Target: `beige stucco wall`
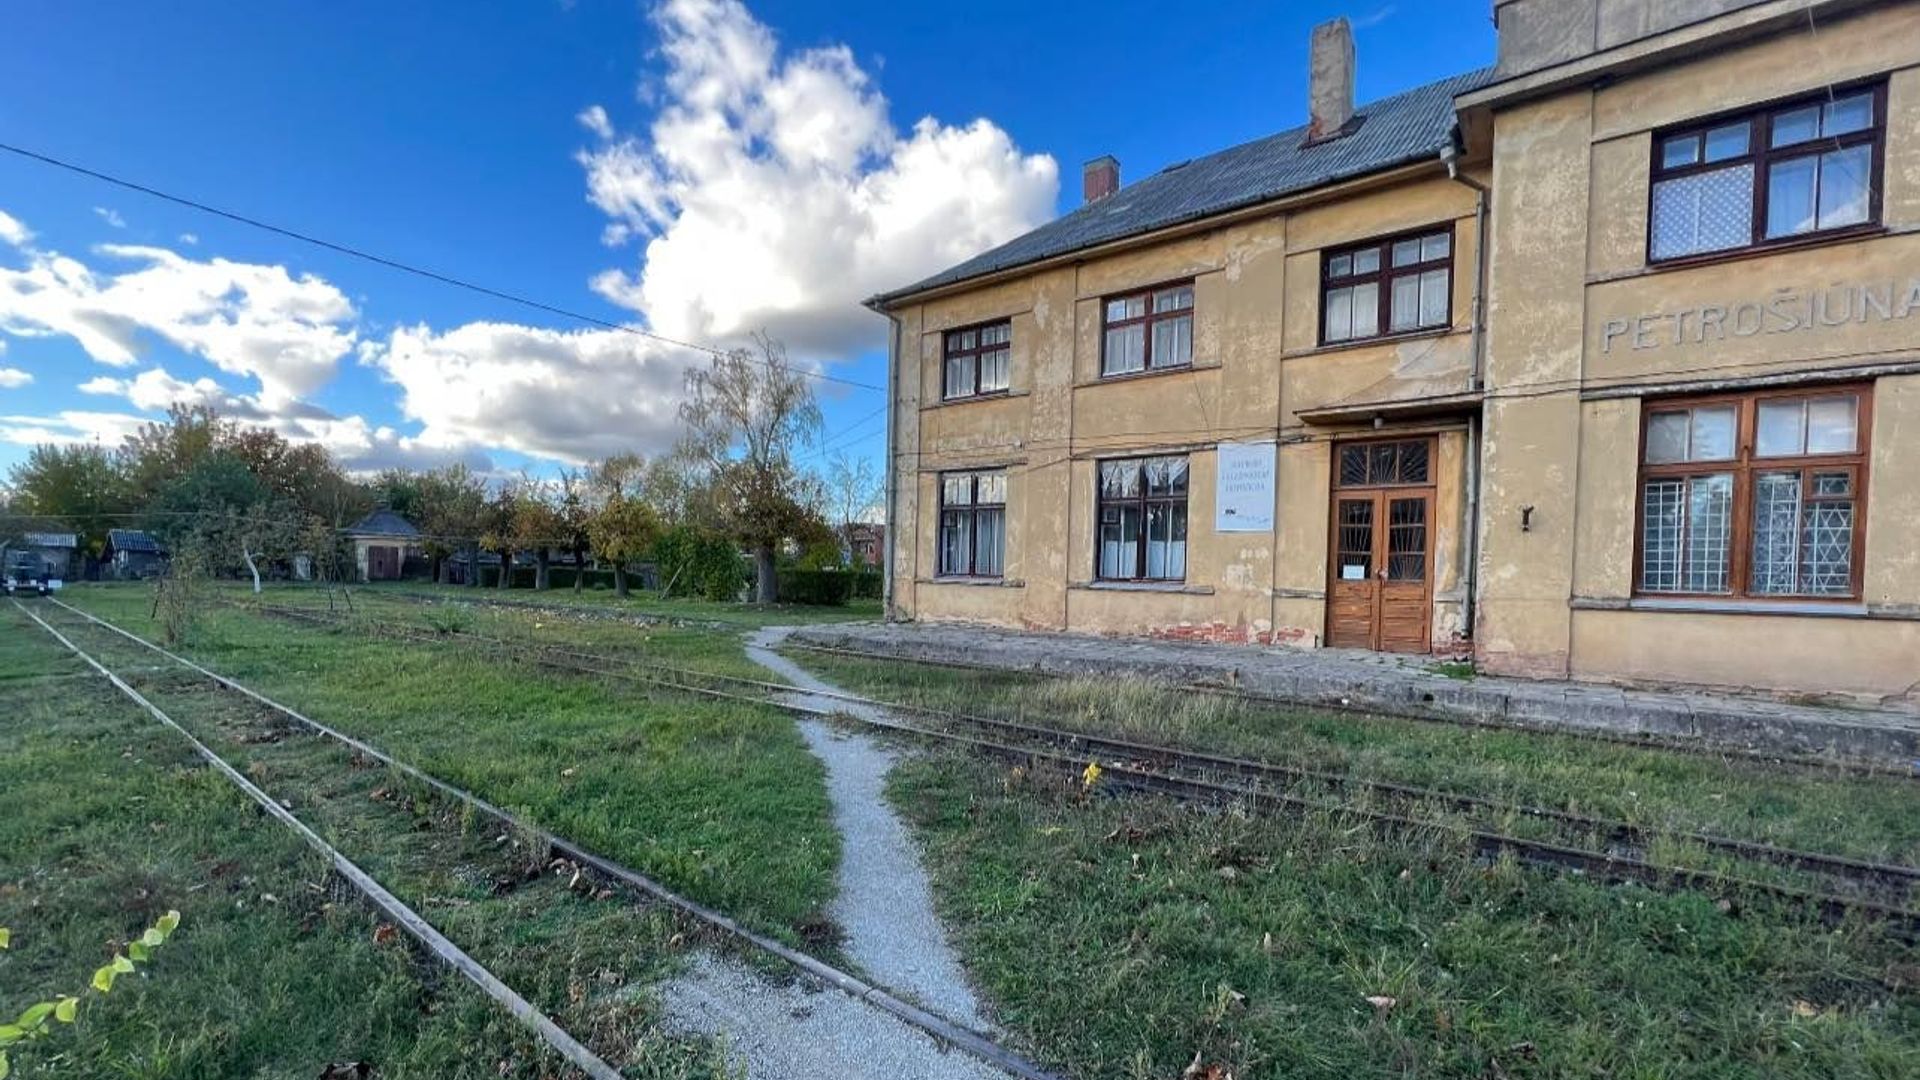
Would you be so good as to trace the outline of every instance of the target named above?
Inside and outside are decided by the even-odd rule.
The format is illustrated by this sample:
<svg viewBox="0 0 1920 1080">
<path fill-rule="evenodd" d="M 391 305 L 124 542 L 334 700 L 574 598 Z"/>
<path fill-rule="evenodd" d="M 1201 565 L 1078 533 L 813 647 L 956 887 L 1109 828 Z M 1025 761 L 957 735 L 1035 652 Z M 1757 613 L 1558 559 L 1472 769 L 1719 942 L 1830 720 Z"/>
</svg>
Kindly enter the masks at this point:
<svg viewBox="0 0 1920 1080">
<path fill-rule="evenodd" d="M 1345 402 L 1466 390 L 1471 368 L 1470 312 L 1476 244 L 1473 191 L 1446 179 L 1437 163 L 1403 184 L 1326 205 L 1263 217 L 898 309 L 905 367 L 895 407 L 903 474 L 894 538 L 896 615 L 1123 634 L 1166 633 L 1192 626 L 1213 627 L 1226 637 L 1267 640 L 1277 628 L 1288 645 L 1316 645 L 1324 636 L 1329 444 L 1336 437 L 1437 433 L 1434 635 L 1445 643 L 1458 637 L 1463 577 L 1466 440 L 1461 421 L 1400 423 L 1377 431 L 1366 422 L 1308 424 L 1295 413 Z M 1320 249 L 1413 229 L 1452 224 L 1455 234 L 1452 328 L 1380 345 L 1318 348 Z M 1095 474 L 1100 458 L 1184 453 L 1190 460 L 1188 573 L 1179 587 L 1112 587 L 1094 581 Z M 1114 379 L 1099 376 L 1103 297 L 1189 277 L 1195 285 L 1194 348 L 1192 370 Z M 944 581 L 937 577 L 938 473 L 964 468 L 1005 468 L 1009 478 L 1006 567 L 998 583 Z M 1223 441 L 1279 440 L 1273 533 L 1214 532 L 1215 446 Z M 947 329 L 999 318 L 1012 322 L 1012 371 L 1008 396 L 948 403 L 940 401 L 943 334 Z"/>
<path fill-rule="evenodd" d="M 1907 693 L 1920 675 L 1920 561 L 1904 523 L 1920 510 L 1920 473 L 1906 466 L 1920 450 L 1914 367 L 1920 360 L 1920 6 L 1907 2 L 1702 56 L 1684 63 L 1497 110 L 1494 117 L 1495 224 L 1492 251 L 1482 604 L 1476 646 L 1483 667 L 1495 671 L 1893 695 Z M 1640 422 L 1645 394 L 1791 384 L 1824 377 L 1870 380 L 1873 400 L 1862 599 L 1812 618 L 1734 601 L 1664 602 L 1633 597 Z M 1881 77 L 1889 81 L 1888 127 L 1880 233 L 1680 267 L 1650 266 L 1646 257 L 1650 163 L 1655 129 L 1855 80 Z M 1524 506 L 1533 506 L 1531 531 L 1519 529 Z"/>
</svg>

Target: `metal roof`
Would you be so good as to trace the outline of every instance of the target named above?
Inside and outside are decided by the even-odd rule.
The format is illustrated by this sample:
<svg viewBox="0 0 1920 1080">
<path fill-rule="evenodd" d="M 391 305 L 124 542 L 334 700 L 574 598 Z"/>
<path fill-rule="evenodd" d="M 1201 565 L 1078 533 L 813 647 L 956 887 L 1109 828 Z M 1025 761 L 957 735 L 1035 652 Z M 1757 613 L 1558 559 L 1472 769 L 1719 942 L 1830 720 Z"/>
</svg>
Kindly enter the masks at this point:
<svg viewBox="0 0 1920 1080">
<path fill-rule="evenodd" d="M 384 508 L 375 511 L 347 530 L 348 535 L 414 538 L 421 535 L 417 527 L 396 512 Z"/>
<path fill-rule="evenodd" d="M 108 532 L 108 545 L 116 551 L 135 553 L 145 553 L 162 554 L 163 550 L 157 540 L 143 530 L 113 529 Z"/>
<path fill-rule="evenodd" d="M 76 534 L 70 533 L 26 533 L 23 537 L 24 545 L 30 547 L 55 548 L 78 548 L 78 538 Z"/>
<path fill-rule="evenodd" d="M 882 304 L 916 293 L 1236 209 L 1435 156 L 1451 140 L 1455 121 L 1453 98 L 1491 81 L 1491 67 L 1443 79 L 1357 108 L 1360 125 L 1345 136 L 1303 146 L 1307 128 L 1303 125 L 1187 162 L 1176 164 L 1010 241 L 912 285 L 874 297 L 869 303 Z"/>
</svg>

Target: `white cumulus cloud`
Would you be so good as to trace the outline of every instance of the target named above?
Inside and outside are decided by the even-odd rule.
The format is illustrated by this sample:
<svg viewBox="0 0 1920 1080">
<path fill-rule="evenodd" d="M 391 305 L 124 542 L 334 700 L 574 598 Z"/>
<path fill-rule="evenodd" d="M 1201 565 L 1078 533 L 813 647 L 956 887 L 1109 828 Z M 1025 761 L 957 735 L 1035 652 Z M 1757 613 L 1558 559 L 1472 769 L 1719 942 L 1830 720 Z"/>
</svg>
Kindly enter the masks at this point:
<svg viewBox="0 0 1920 1080">
<path fill-rule="evenodd" d="M 337 287 L 312 275 L 295 276 L 282 266 L 234 262 L 224 259 L 194 260 L 160 247 L 104 245 L 96 253 L 126 266 L 103 269 L 54 251 L 26 249 L 27 265 L 21 269 L 0 267 L 0 330 L 22 337 L 70 335 L 95 361 L 120 368 L 137 364 L 143 352 L 142 336 L 149 334 L 209 361 L 224 372 L 258 379 L 263 398 L 276 401 L 299 398 L 326 384 L 357 341 L 354 307 Z"/>
<path fill-rule="evenodd" d="M 33 235 L 24 224 L 4 211 L 0 211 L 0 240 L 17 247 L 26 245 L 32 240 Z"/>
<path fill-rule="evenodd" d="M 33 376 L 24 370 L 8 367 L 0 367 L 0 389 L 11 389 L 23 387 L 31 384 L 34 380 Z"/>
<path fill-rule="evenodd" d="M 116 229 L 123 229 L 127 226 L 124 218 L 114 209 L 95 205 L 93 209 L 94 214 L 110 227 Z"/>
<path fill-rule="evenodd" d="M 728 342 L 764 326 L 804 356 L 832 357 L 880 343 L 878 322 L 857 305 L 865 296 L 913 281 L 1011 238 L 1050 218 L 1058 188 L 1058 166 L 1049 156 L 1022 154 L 1006 131 L 984 118 L 957 127 L 925 117 L 903 132 L 889 118 L 886 100 L 843 44 L 783 53 L 773 34 L 736 0 L 668 0 L 653 10 L 666 68 L 659 82 L 661 105 L 645 136 L 608 137 L 582 153 L 590 200 L 610 218 L 605 241 L 645 237 L 641 265 L 607 270 L 592 282 L 604 296 L 643 315 L 652 328 L 681 339 Z"/>
</svg>

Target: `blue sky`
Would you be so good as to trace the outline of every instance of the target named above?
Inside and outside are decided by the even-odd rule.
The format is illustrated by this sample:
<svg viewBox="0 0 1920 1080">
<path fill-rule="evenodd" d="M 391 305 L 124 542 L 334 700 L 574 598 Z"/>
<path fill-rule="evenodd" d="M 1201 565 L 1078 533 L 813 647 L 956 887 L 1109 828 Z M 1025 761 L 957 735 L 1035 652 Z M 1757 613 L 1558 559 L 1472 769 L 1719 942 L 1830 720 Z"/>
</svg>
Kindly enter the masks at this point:
<svg viewBox="0 0 1920 1080">
<path fill-rule="evenodd" d="M 1084 159 L 1112 152 L 1129 178 L 1303 121 L 1309 27 L 1339 13 L 1355 20 L 1362 101 L 1489 62 L 1494 41 L 1485 0 L 1431 3 L 902 5 L 895 2 L 532 0 L 519 3 L 268 5 L 107 3 L 32 6 L 12 14 L 0 56 L 15 92 L 0 97 L 0 140 L 304 231 L 592 315 L 724 347 L 765 326 L 810 364 L 853 381 L 884 384 L 884 323 L 856 300 L 932 272 L 1074 206 Z M 349 259 L 0 152 L 0 469 L 42 439 L 116 438 L 173 399 L 200 400 L 330 447 L 354 468 L 465 460 L 481 468 L 542 470 L 621 449 L 664 450 L 690 354 Z M 827 449 L 881 456 L 882 394 L 821 382 Z"/>
</svg>

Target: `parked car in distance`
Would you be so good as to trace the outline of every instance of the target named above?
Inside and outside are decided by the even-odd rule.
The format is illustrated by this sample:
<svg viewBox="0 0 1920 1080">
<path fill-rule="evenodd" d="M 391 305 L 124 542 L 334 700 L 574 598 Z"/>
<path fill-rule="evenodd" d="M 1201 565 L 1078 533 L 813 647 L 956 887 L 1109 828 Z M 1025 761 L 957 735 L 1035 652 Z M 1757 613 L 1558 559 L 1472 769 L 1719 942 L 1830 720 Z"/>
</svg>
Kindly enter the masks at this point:
<svg viewBox="0 0 1920 1080">
<path fill-rule="evenodd" d="M 5 593 L 10 597 L 24 594 L 45 596 L 51 592 L 51 584 L 45 571 L 45 565 L 38 556 L 30 552 L 19 552 L 7 557 L 5 577 Z"/>
</svg>

